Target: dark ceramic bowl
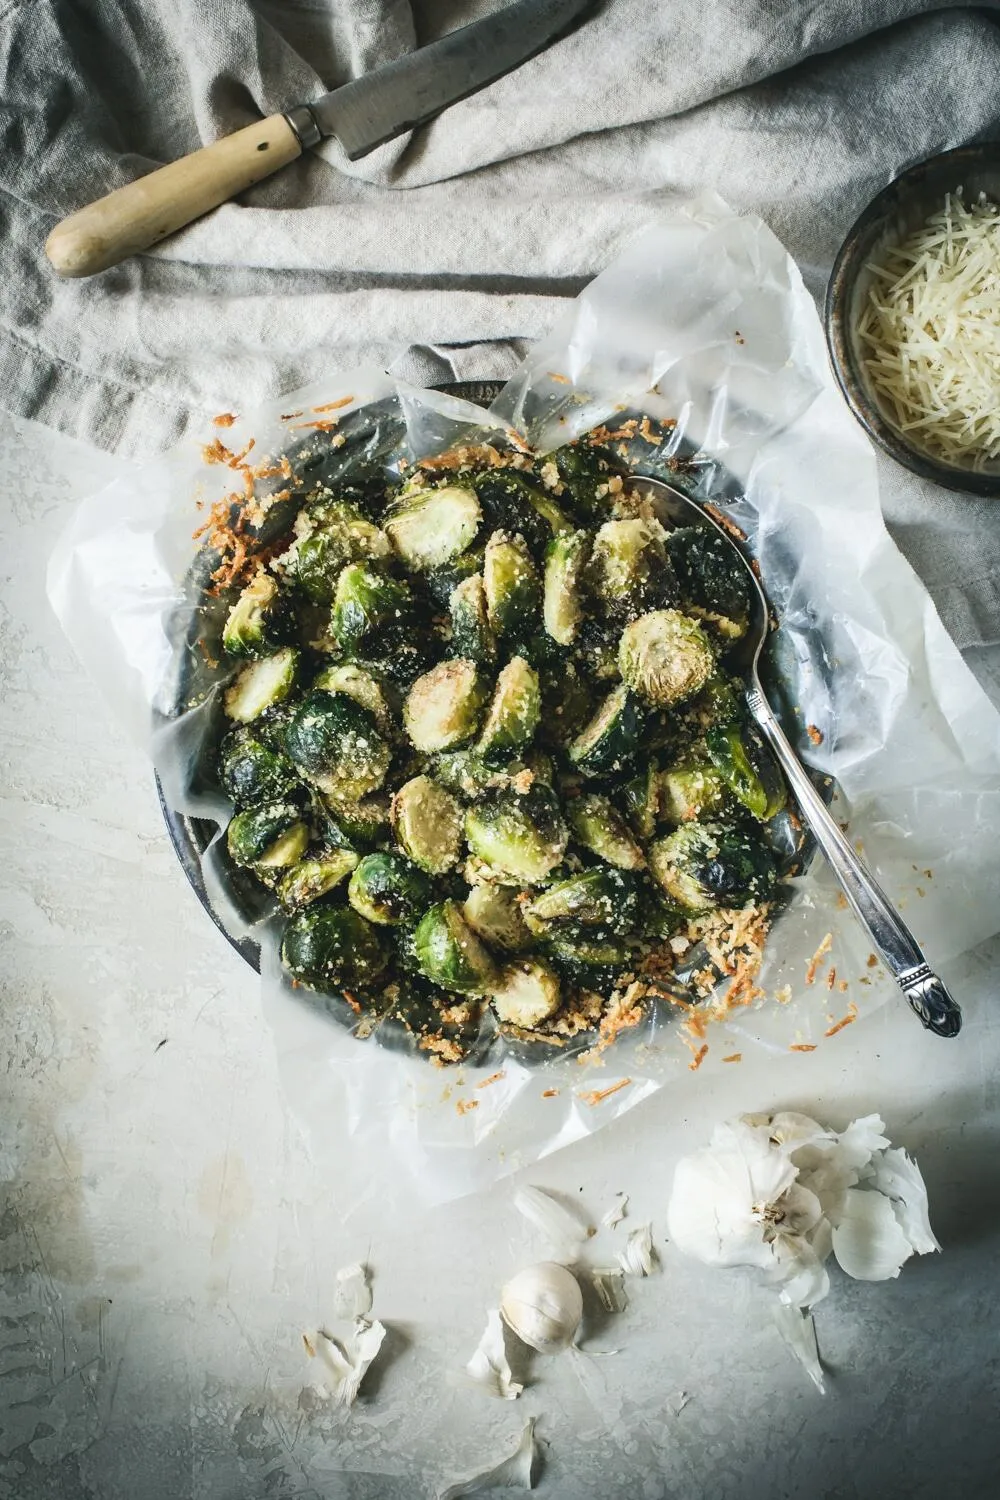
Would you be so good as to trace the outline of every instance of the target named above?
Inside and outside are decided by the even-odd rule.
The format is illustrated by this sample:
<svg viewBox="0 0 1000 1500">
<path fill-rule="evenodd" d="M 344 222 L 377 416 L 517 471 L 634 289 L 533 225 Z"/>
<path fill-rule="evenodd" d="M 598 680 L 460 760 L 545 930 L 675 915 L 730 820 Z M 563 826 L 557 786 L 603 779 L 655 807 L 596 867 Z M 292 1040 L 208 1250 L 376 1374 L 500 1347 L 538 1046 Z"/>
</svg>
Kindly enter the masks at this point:
<svg viewBox="0 0 1000 1500">
<path fill-rule="evenodd" d="M 931 158 L 905 171 L 873 200 L 850 229 L 835 260 L 826 298 L 825 328 L 833 370 L 849 406 L 869 435 L 895 460 L 917 474 L 949 489 L 991 497 L 1000 496 L 1000 459 L 979 469 L 952 464 L 927 453 L 916 441 L 898 431 L 864 371 L 856 330 L 873 278 L 866 265 L 881 258 L 884 251 L 921 227 L 932 214 L 944 207 L 945 195 L 962 187 L 966 204 L 974 202 L 982 192 L 993 202 L 1000 202 L 1000 142 L 962 148 Z"/>
</svg>

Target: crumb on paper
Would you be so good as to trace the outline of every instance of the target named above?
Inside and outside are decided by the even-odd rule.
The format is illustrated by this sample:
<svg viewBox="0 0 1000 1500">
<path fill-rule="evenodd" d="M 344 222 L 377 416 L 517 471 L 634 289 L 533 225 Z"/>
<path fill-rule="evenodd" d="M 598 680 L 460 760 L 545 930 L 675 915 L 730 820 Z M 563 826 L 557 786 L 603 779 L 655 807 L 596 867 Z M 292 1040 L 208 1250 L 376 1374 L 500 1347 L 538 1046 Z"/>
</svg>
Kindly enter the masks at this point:
<svg viewBox="0 0 1000 1500">
<path fill-rule="evenodd" d="M 310 409 L 316 414 L 340 410 L 354 402 L 355 398 L 352 394 L 332 402 L 314 406 Z"/>
<path fill-rule="evenodd" d="M 480 1101 L 473 1099 L 459 1099 L 456 1103 L 456 1111 L 461 1117 L 467 1113 L 478 1108 Z"/>
<path fill-rule="evenodd" d="M 742 1052 L 737 1052 L 725 1056 L 721 1059 L 723 1063 L 739 1063 L 742 1059 Z"/>
<path fill-rule="evenodd" d="M 848 1011 L 846 1015 L 829 1027 L 824 1034 L 827 1037 L 832 1037 L 838 1033 L 856 1020 L 858 1013 L 858 1006 L 852 1001 L 848 1007 Z"/>
<path fill-rule="evenodd" d="M 931 880 L 933 879 L 933 874 L 932 870 L 928 868 L 923 871 L 923 874 L 926 879 Z"/>
<path fill-rule="evenodd" d="M 543 1098 L 550 1098 L 558 1096 L 561 1091 L 557 1088 L 548 1088 L 550 1089 L 543 1090 L 541 1096 Z"/>
<path fill-rule="evenodd" d="M 837 974 L 836 966 L 831 966 L 826 977 L 826 986 L 829 991 L 832 991 L 836 982 Z"/>
<path fill-rule="evenodd" d="M 316 1358 L 316 1349 L 309 1337 L 307 1333 L 302 1333 L 302 1339 L 305 1350 L 309 1358 Z"/>
<path fill-rule="evenodd" d="M 786 984 L 778 989 L 774 994 L 774 998 L 777 1003 L 783 1005 L 787 1005 L 792 1000 L 792 988 L 790 984 Z"/>
<path fill-rule="evenodd" d="M 293 412 L 281 414 L 279 420 L 285 422 L 294 420 L 303 415 L 303 411 L 301 409 Z"/>
<path fill-rule="evenodd" d="M 800 1052 L 807 1053 L 817 1050 L 816 1044 L 802 1043 L 795 1043 L 790 1045 L 789 1050 L 793 1052 Z"/>
<path fill-rule="evenodd" d="M 925 890 L 922 887 L 918 886 L 916 888 L 916 893 L 918 897 L 924 897 L 926 894 Z"/>
<path fill-rule="evenodd" d="M 819 946 L 807 965 L 805 980 L 807 985 L 812 985 L 815 981 L 816 975 L 820 962 L 825 955 L 829 953 L 832 947 L 833 939 L 832 933 L 828 932 L 822 940 Z"/>
<path fill-rule="evenodd" d="M 727 515 L 717 506 L 711 503 L 705 503 L 702 508 L 730 535 L 743 542 L 747 540 L 746 533 Z"/>
<path fill-rule="evenodd" d="M 817 747 L 823 743 L 824 736 L 815 724 L 809 723 L 806 727 L 806 734 L 813 745 Z"/>
<path fill-rule="evenodd" d="M 221 428 L 228 428 L 234 425 L 237 419 L 236 414 L 231 412 L 217 414 L 212 420 L 214 426 Z"/>
<path fill-rule="evenodd" d="M 690 1071 L 697 1071 L 700 1067 L 709 1050 L 708 1044 L 703 1044 L 694 1054 L 692 1061 L 688 1065 Z"/>
<path fill-rule="evenodd" d="M 870 953 L 867 959 L 866 964 L 868 968 L 876 967 L 878 963 L 878 959 L 876 953 Z"/>
<path fill-rule="evenodd" d="M 840 993 L 844 993 L 848 990 L 849 983 L 846 979 L 838 980 L 837 988 Z"/>
<path fill-rule="evenodd" d="M 835 907 L 839 910 L 847 910 L 849 904 L 843 891 L 838 891 L 835 900 Z"/>
<path fill-rule="evenodd" d="M 734 335 L 736 343 L 740 345 L 745 345 L 745 339 L 738 329 L 736 330 Z"/>
<path fill-rule="evenodd" d="M 475 1084 L 475 1088 L 480 1090 L 484 1089 L 501 1080 L 506 1076 L 505 1070 L 501 1069 Z"/>
<path fill-rule="evenodd" d="M 562 384 L 571 384 L 570 378 L 562 373 L 553 371 L 548 371 L 547 374 L 549 378 L 555 382 Z"/>
<path fill-rule="evenodd" d="M 627 1077 L 619 1080 L 614 1084 L 604 1089 L 598 1089 L 580 1092 L 577 1096 L 593 1107 L 609 1097 L 629 1086 L 633 1080 Z"/>
</svg>

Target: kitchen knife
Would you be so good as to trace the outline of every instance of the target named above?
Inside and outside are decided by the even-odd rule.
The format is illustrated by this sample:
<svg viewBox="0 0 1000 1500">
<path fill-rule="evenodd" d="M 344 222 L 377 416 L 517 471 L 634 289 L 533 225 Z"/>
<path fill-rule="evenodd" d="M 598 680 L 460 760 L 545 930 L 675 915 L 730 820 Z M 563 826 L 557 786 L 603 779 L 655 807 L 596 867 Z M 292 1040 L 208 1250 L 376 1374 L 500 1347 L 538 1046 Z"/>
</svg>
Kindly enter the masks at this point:
<svg viewBox="0 0 1000 1500">
<path fill-rule="evenodd" d="M 325 137 L 336 136 L 350 160 L 356 160 L 518 67 L 566 32 L 594 0 L 520 0 L 494 14 L 456 30 L 438 40 L 306 104 L 257 122 L 111 193 L 61 221 L 49 236 L 44 249 L 53 267 L 62 276 L 83 277 L 102 271 L 149 247 L 280 169 Z"/>
</svg>

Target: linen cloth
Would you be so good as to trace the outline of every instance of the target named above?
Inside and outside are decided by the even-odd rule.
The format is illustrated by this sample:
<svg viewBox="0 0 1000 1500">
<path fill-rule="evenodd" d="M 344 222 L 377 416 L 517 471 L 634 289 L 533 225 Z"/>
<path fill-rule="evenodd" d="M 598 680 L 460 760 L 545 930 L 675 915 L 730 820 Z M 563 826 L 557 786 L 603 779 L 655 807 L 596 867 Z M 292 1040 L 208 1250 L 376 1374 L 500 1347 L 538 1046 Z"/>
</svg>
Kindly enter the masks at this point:
<svg viewBox="0 0 1000 1500">
<path fill-rule="evenodd" d="M 7 408 L 123 454 L 150 453 L 212 415 L 368 361 L 416 382 L 508 377 L 530 342 L 548 329 L 565 301 L 665 208 L 710 186 L 737 208 L 758 213 L 786 243 L 818 296 L 843 233 L 869 198 L 911 162 L 968 141 L 1000 136 L 1000 9 L 904 0 L 605 0 L 575 33 L 425 127 L 351 164 L 334 140 L 149 253 L 85 282 L 59 281 L 41 251 L 56 219 L 142 173 L 273 111 L 286 110 L 495 8 L 497 0 L 0 0 L 0 309 L 0 399 Z M 1000 510 L 991 502 L 952 496 L 883 464 L 886 516 L 962 648 L 1000 641 Z"/>
</svg>

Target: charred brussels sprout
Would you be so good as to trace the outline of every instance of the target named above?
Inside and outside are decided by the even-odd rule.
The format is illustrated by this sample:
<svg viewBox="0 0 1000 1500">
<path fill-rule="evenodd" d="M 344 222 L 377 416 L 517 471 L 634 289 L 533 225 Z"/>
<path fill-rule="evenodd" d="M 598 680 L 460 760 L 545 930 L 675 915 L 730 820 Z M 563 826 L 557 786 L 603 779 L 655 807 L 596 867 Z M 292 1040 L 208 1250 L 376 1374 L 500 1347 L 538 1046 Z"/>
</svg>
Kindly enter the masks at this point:
<svg viewBox="0 0 1000 1500">
<path fill-rule="evenodd" d="M 488 618 L 497 636 L 523 639 L 532 633 L 541 602 L 541 587 L 538 575 L 527 547 L 521 537 L 495 532 L 487 543 L 484 559 L 484 581 Z"/>
<path fill-rule="evenodd" d="M 645 864 L 645 857 L 622 815 L 605 795 L 589 794 L 574 799 L 567 805 L 567 818 L 575 839 L 599 858 L 618 868 L 630 870 L 642 868 Z"/>
<path fill-rule="evenodd" d="M 384 792 L 357 800 L 326 796 L 321 799 L 333 841 L 346 848 L 363 849 L 382 841 L 388 836 L 390 820 L 390 799 Z"/>
<path fill-rule="evenodd" d="M 281 595 L 277 579 L 271 574 L 261 569 L 250 583 L 245 587 L 229 613 L 222 634 L 222 647 L 231 656 L 255 659 L 263 657 L 288 641 L 294 624 L 285 598 Z"/>
<path fill-rule="evenodd" d="M 297 683 L 300 659 L 299 652 L 290 646 L 272 655 L 250 663 L 242 668 L 224 695 L 224 709 L 227 716 L 238 723 L 249 723 L 283 702 L 293 693 Z"/>
<path fill-rule="evenodd" d="M 512 534 L 520 533 L 533 550 L 540 553 L 554 534 L 571 530 L 571 525 L 552 496 L 516 470 L 492 469 L 473 474 L 470 480 L 475 488 L 491 527 Z"/>
<path fill-rule="evenodd" d="M 456 864 L 461 850 L 462 812 L 457 802 L 447 791 L 429 776 L 421 775 L 408 781 L 394 796 L 392 808 L 392 822 L 397 841 L 409 857 L 417 864 L 432 874 L 440 875 Z"/>
<path fill-rule="evenodd" d="M 393 730 L 392 712 L 383 685 L 374 673 L 358 663 L 339 663 L 324 669 L 314 680 L 313 687 L 333 694 L 340 694 L 350 698 L 371 714 L 380 732 L 388 738 L 392 738 Z"/>
<path fill-rule="evenodd" d="M 431 907 L 421 919 L 414 932 L 413 945 L 420 972 L 437 986 L 463 994 L 484 994 L 489 988 L 496 969 L 491 956 L 464 918 L 460 907 L 451 899 Z"/>
<path fill-rule="evenodd" d="M 731 545 L 712 528 L 693 526 L 676 529 L 669 535 L 667 547 L 686 603 L 703 613 L 707 621 L 726 642 L 741 638 L 748 628 L 751 593 L 747 570 Z"/>
<path fill-rule="evenodd" d="M 324 793 L 344 800 L 357 800 L 377 790 L 384 780 L 392 759 L 392 752 L 377 730 L 373 716 L 350 697 L 317 689 L 310 693 L 294 712 L 284 733 L 286 752 L 303 775 Z"/>
<path fill-rule="evenodd" d="M 705 744 L 709 757 L 724 783 L 743 806 L 759 821 L 768 821 L 785 806 L 786 790 L 779 768 L 762 742 L 748 727 L 731 724 L 727 726 L 714 726 L 705 733 Z"/>
<path fill-rule="evenodd" d="M 551 744 L 561 747 L 568 744 L 593 714 L 593 700 L 590 688 L 572 660 L 555 666 L 542 667 L 539 672 L 542 709 L 539 733 L 541 738 Z"/>
<path fill-rule="evenodd" d="M 455 589 L 472 575 L 482 572 L 485 548 L 474 549 L 461 554 L 446 565 L 423 575 L 422 580 L 423 585 L 435 606 L 444 611 L 449 610 L 451 597 Z"/>
<path fill-rule="evenodd" d="M 270 884 L 300 860 L 308 847 L 310 832 L 300 807 L 293 801 L 267 804 L 240 812 L 231 820 L 227 830 L 227 848 L 232 859 L 238 865 L 252 869 L 266 884 Z"/>
<path fill-rule="evenodd" d="M 676 825 L 698 820 L 719 812 L 725 803 L 725 787 L 722 775 L 709 763 L 690 763 L 673 767 L 659 776 L 659 818 Z"/>
<path fill-rule="evenodd" d="M 245 729 L 238 729 L 227 736 L 220 749 L 219 772 L 223 790 L 238 809 L 284 799 L 295 791 L 299 784 L 297 772 L 287 757 L 265 745 Z"/>
<path fill-rule="evenodd" d="M 324 905 L 308 908 L 292 918 L 286 927 L 281 947 L 281 962 L 293 979 L 320 991 L 334 992 L 343 986 L 363 987 L 378 979 L 388 964 L 388 955 L 375 928 L 350 907 L 333 907 Z"/>
<path fill-rule="evenodd" d="M 505 952 L 516 952 L 531 945 L 531 934 L 522 916 L 517 894 L 510 888 L 487 882 L 473 887 L 462 908 L 465 920 L 490 949 Z"/>
<path fill-rule="evenodd" d="M 676 581 L 667 556 L 664 530 L 656 520 L 636 518 L 607 521 L 597 532 L 588 570 L 590 588 L 601 610 L 610 619 L 626 622 L 675 600 L 677 595 Z"/>
<path fill-rule="evenodd" d="M 651 762 L 627 782 L 622 789 L 622 800 L 630 823 L 640 838 L 647 839 L 653 835 L 659 813 L 660 791 L 660 774 L 655 762 Z"/>
<path fill-rule="evenodd" d="M 391 555 L 389 540 L 380 529 L 362 516 L 353 506 L 341 503 L 327 506 L 314 516 L 306 513 L 302 533 L 283 559 L 289 579 L 313 603 L 319 605 L 332 603 L 340 572 L 346 565 L 366 559 L 383 559 Z"/>
<path fill-rule="evenodd" d="M 620 465 L 614 455 L 608 450 L 581 441 L 558 448 L 550 456 L 575 508 L 583 515 L 591 519 L 608 512 L 609 507 L 607 498 L 609 482 L 613 474 L 620 472 Z"/>
<path fill-rule="evenodd" d="M 351 850 L 339 848 L 323 852 L 313 858 L 300 860 L 282 877 L 277 893 L 282 906 L 289 911 L 298 911 L 325 895 L 346 879 L 358 863 L 359 856 Z"/>
<path fill-rule="evenodd" d="M 424 871 L 400 854 L 379 852 L 367 855 L 353 868 L 348 889 L 348 899 L 352 907 L 368 920 L 378 925 L 394 925 L 413 921 L 427 908 L 432 898 L 432 884 Z"/>
<path fill-rule="evenodd" d="M 497 643 L 488 618 L 485 591 L 482 575 L 475 572 L 456 586 L 449 599 L 452 633 L 452 648 L 457 657 L 470 660 L 479 665 L 487 665 L 496 660 Z"/>
<path fill-rule="evenodd" d="M 591 720 L 571 743 L 568 751 L 570 759 L 585 776 L 601 776 L 624 771 L 631 765 L 641 745 L 641 737 L 646 717 L 641 704 L 630 688 L 622 684 L 611 693 Z"/>
<path fill-rule="evenodd" d="M 470 850 L 492 869 L 530 885 L 540 884 L 560 862 L 565 851 L 569 836 L 555 792 L 543 783 L 535 781 L 522 796 L 512 790 L 501 792 L 466 812 L 465 833 Z"/>
<path fill-rule="evenodd" d="M 337 581 L 331 616 L 331 631 L 342 650 L 349 654 L 358 654 L 364 642 L 377 650 L 401 637 L 409 625 L 412 614 L 412 595 L 405 584 L 365 564 L 357 563 L 344 567 Z"/>
<path fill-rule="evenodd" d="M 623 680 L 648 703 L 658 707 L 668 707 L 685 701 L 703 688 L 714 671 L 715 657 L 710 642 L 697 622 L 677 611 L 667 609 L 645 614 L 627 626 L 621 637 L 619 652 L 619 666 Z"/>
<path fill-rule="evenodd" d="M 555 930 L 546 942 L 546 951 L 561 972 L 578 985 L 588 988 L 608 988 L 614 985 L 621 970 L 633 960 L 632 945 L 623 937 L 599 931 L 566 928 Z"/>
<path fill-rule="evenodd" d="M 633 930 L 640 910 L 640 887 L 635 877 L 629 873 L 606 867 L 597 867 L 549 886 L 527 907 L 527 911 L 538 923 L 570 922 L 588 927 L 601 927 L 617 933 L 626 933 Z"/>
<path fill-rule="evenodd" d="M 667 894 L 682 907 L 695 912 L 721 907 L 732 908 L 766 900 L 776 884 L 776 870 L 771 852 L 741 828 L 716 823 L 686 823 L 667 838 L 655 842 L 649 850 L 650 869 Z"/>
<path fill-rule="evenodd" d="M 505 967 L 489 990 L 490 1002 L 500 1022 L 522 1029 L 532 1029 L 553 1016 L 558 1010 L 561 1003 L 561 985 L 559 976 L 549 964 L 538 958 L 516 959 Z"/>
<path fill-rule="evenodd" d="M 572 644 L 583 614 L 582 579 L 591 553 L 591 540 L 588 532 L 580 530 L 561 533 L 549 543 L 545 556 L 543 599 L 543 615 L 545 630 L 552 639 L 564 647 Z"/>
<path fill-rule="evenodd" d="M 451 749 L 471 739 L 478 729 L 488 692 L 474 661 L 463 659 L 443 661 L 416 680 L 407 696 L 403 712 L 406 731 L 416 749 L 428 754 Z"/>
<path fill-rule="evenodd" d="M 502 763 L 523 752 L 533 738 L 539 723 L 541 707 L 538 675 L 521 656 L 515 656 L 501 671 L 477 746 L 478 753 L 489 763 Z"/>
<path fill-rule="evenodd" d="M 423 572 L 442 567 L 467 549 L 475 538 L 483 516 L 475 491 L 467 485 L 449 484 L 442 487 L 404 491 L 388 508 L 383 519 L 383 528 L 397 554 L 413 570 Z"/>
</svg>

